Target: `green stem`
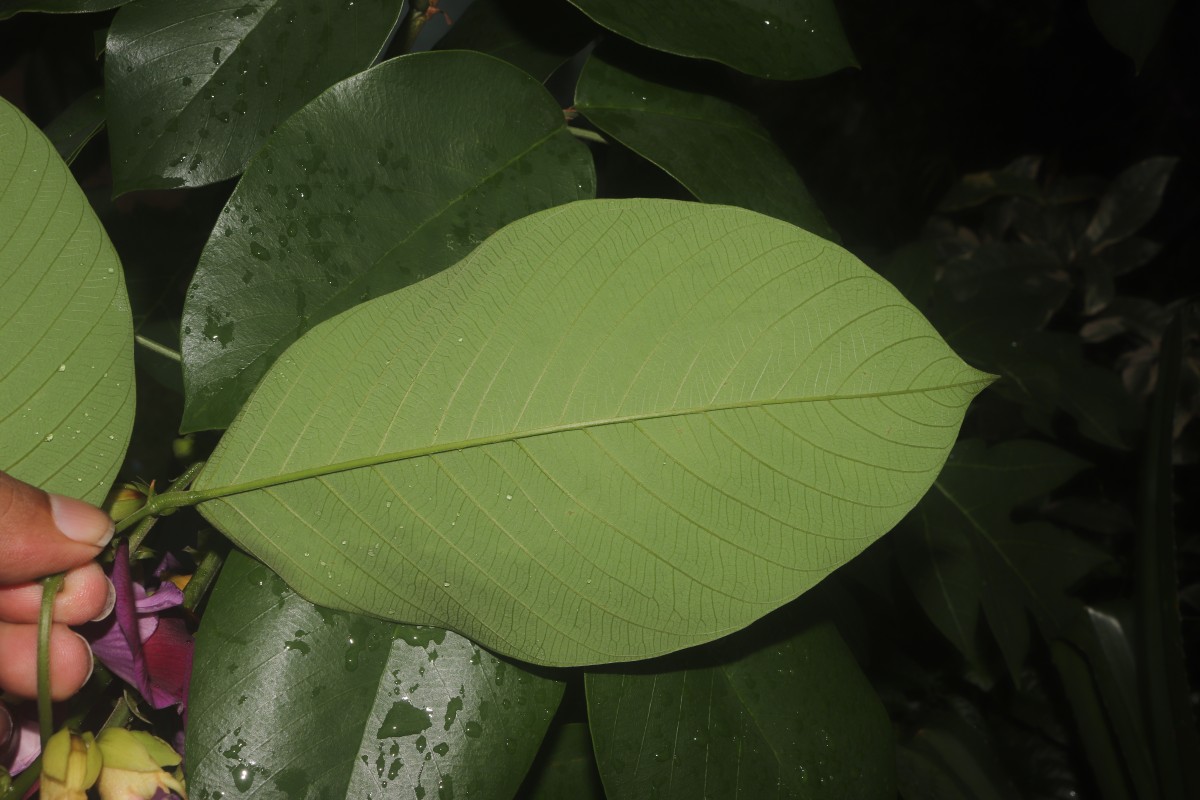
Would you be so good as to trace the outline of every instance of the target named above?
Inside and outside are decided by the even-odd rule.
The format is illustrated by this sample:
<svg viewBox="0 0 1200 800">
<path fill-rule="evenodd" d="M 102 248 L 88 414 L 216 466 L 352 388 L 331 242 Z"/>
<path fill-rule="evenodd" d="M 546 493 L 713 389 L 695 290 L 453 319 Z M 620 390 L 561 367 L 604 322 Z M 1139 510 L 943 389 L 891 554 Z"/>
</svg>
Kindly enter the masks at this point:
<svg viewBox="0 0 1200 800">
<path fill-rule="evenodd" d="M 406 53 L 411 52 L 416 39 L 428 18 L 427 12 L 429 5 L 428 0 L 413 0 L 408 18 L 404 22 L 400 33 L 401 47 L 401 52 Z"/>
<path fill-rule="evenodd" d="M 149 350 L 181 364 L 181 353 L 140 334 L 135 334 L 135 342 Z"/>
<path fill-rule="evenodd" d="M 198 564 L 183 592 L 183 606 L 189 611 L 195 611 L 219 572 L 224 560 L 224 554 L 216 549 L 207 551 Z"/>
<path fill-rule="evenodd" d="M 140 513 L 144 508 L 119 523 L 116 527 L 116 532 L 122 532 L 130 527 L 126 522 L 132 517 L 138 517 L 138 524 L 129 537 L 129 550 L 131 557 L 140 546 L 151 529 L 157 521 L 158 514 L 146 515 Z M 170 483 L 166 492 L 151 498 L 147 505 L 160 497 L 181 492 L 187 488 L 196 477 L 206 462 L 200 461 L 189 466 L 184 473 Z"/>
<path fill-rule="evenodd" d="M 38 682 L 38 691 L 37 704 L 41 741 L 43 749 L 54 731 L 52 703 L 50 683 L 50 642 L 52 627 L 54 601 L 63 584 L 64 574 L 60 573 L 43 579 L 43 586 L 38 626 L 37 668 Z"/>
<path fill-rule="evenodd" d="M 608 140 L 598 133 L 594 131 L 587 129 L 570 126 L 566 127 L 570 133 L 576 137 L 583 140 L 605 145 L 609 144 Z"/>
</svg>

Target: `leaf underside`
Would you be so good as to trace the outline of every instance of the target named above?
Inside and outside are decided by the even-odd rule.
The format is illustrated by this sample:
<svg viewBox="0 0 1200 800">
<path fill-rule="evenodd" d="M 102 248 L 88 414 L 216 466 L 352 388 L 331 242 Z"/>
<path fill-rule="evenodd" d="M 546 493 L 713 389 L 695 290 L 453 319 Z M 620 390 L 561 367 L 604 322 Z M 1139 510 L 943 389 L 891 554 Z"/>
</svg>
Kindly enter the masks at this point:
<svg viewBox="0 0 1200 800">
<path fill-rule="evenodd" d="M 583 201 L 536 214 L 507 226 L 459 264 L 423 282 L 361 305 L 312 330 L 281 357 L 230 428 L 197 482 L 205 515 L 314 603 L 451 629 L 498 651 L 541 664 L 571 665 L 645 658 L 718 638 L 794 598 L 891 528 L 930 486 L 954 441 L 965 407 L 990 378 L 964 364 L 893 287 L 840 248 L 793 226 L 741 209 L 656 200 Z"/>
<path fill-rule="evenodd" d="M 97 504 L 104 498 L 123 458 L 133 422 L 133 326 L 119 259 L 97 217 L 51 142 L 13 106 L 0 99 L 0 339 L 6 355 L 0 360 L 0 468 L 49 492 L 71 495 Z"/>
</svg>

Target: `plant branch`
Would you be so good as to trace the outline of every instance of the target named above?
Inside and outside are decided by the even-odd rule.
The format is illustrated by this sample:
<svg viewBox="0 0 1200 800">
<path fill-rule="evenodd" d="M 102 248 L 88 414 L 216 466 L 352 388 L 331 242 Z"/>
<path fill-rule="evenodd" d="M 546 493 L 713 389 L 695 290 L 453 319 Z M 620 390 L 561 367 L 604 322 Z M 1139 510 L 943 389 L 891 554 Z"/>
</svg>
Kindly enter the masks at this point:
<svg viewBox="0 0 1200 800">
<path fill-rule="evenodd" d="M 50 638 L 52 630 L 53 607 L 55 599 L 62 587 L 65 575 L 60 573 L 42 580 L 42 594 L 38 626 L 37 666 L 38 688 L 37 706 L 41 741 L 43 749 L 53 732 L 53 715 L 50 682 Z"/>
<path fill-rule="evenodd" d="M 181 364 L 181 353 L 149 338 L 140 334 L 135 334 L 135 342 L 149 350 Z"/>
</svg>

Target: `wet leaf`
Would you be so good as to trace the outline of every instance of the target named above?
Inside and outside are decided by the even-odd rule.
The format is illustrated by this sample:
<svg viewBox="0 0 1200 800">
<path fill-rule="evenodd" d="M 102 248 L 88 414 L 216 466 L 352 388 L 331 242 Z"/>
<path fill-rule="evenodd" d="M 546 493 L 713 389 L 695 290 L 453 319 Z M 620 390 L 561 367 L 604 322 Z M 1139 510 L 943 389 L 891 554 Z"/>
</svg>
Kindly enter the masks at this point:
<svg viewBox="0 0 1200 800">
<path fill-rule="evenodd" d="M 356 304 L 409 284 L 457 262 L 497 228 L 536 210 L 594 195 L 594 170 L 588 149 L 569 134 L 555 100 L 530 76 L 489 56 L 464 52 L 438 52 L 399 57 L 353 77 L 326 92 L 282 125 L 251 165 L 217 221 L 190 286 L 183 316 L 183 353 L 187 400 L 182 430 L 225 428 L 278 355 L 311 327 Z M 485 137 L 477 120 L 488 119 Z"/>
<path fill-rule="evenodd" d="M 589 672 L 586 676 L 589 717 L 599 768 L 610 800 L 720 798 L 745 797 L 881 799 L 895 797 L 893 734 L 885 710 L 832 624 L 792 621 L 788 624 L 760 624 L 714 647 L 690 652 L 687 661 L 651 662 L 629 672 Z"/>
<path fill-rule="evenodd" d="M 658 0 L 654 2 L 628 2 L 624 0 L 570 0 L 576 6 L 602 26 L 647 47 L 671 53 L 716 61 L 753 75 L 781 80 L 792 80 L 815 77 L 857 65 L 832 0 L 710 0 L 701 6 L 687 0 Z"/>
<path fill-rule="evenodd" d="M 0 469 L 46 490 L 100 503 L 107 492 L 126 451 L 133 420 L 133 329 L 121 264 L 105 231 L 50 141 L 14 107 L 0 98 L 0 266 L 0 338 L 7 352 L 0 375 Z"/>
<path fill-rule="evenodd" d="M 836 236 L 792 165 L 752 114 L 720 99 L 646 80 L 592 55 L 584 67 L 576 87 L 575 105 L 594 125 L 673 176 L 701 201 L 749 208 L 792 223 L 832 240 Z"/>
<path fill-rule="evenodd" d="M 952 444 L 966 406 L 991 378 L 965 365 L 892 287 L 839 247 L 791 225 L 742 209 L 660 200 L 582 201 L 531 215 L 503 229 L 458 265 L 404 289 L 360 305 L 311 331 L 280 358 L 224 437 L 197 481 L 203 514 L 316 603 L 452 629 L 501 652 L 538 663 L 565 665 L 640 659 L 718 638 L 799 595 L 892 527 L 931 484 Z"/>
<path fill-rule="evenodd" d="M 533 759 L 563 691 L 563 685 L 496 658 L 461 637 L 443 630 L 405 626 L 316 607 L 296 596 L 267 568 L 235 551 L 226 562 L 211 597 L 197 639 L 186 744 L 189 791 L 195 797 L 423 797 L 512 797 Z"/>
<path fill-rule="evenodd" d="M 184 3 L 173 0 L 141 0 L 121 9 L 114 19 L 108 35 L 105 75 L 115 193 L 139 189 L 205 185 L 235 176 L 282 121 L 329 86 L 371 64 L 380 53 L 400 17 L 404 0 L 341 0 L 337 2 L 287 0 L 216 7 L 208 3 Z"/>
</svg>

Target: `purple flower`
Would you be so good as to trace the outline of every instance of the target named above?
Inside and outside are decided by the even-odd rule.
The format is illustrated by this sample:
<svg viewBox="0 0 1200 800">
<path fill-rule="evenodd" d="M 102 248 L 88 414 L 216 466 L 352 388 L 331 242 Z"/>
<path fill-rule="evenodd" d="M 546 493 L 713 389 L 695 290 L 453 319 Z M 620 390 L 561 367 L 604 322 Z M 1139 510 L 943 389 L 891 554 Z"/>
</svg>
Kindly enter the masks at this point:
<svg viewBox="0 0 1200 800">
<path fill-rule="evenodd" d="M 194 642 L 181 615 L 171 612 L 183 603 L 182 592 L 172 583 L 163 581 L 152 594 L 142 585 L 131 580 L 127 543 L 122 543 L 116 551 L 111 576 L 116 592 L 115 612 L 106 620 L 86 626 L 82 631 L 91 644 L 95 656 L 112 672 L 135 688 L 150 705 L 157 709 L 175 706 L 181 713 L 185 713 L 188 687 L 190 680 Z"/>
</svg>

